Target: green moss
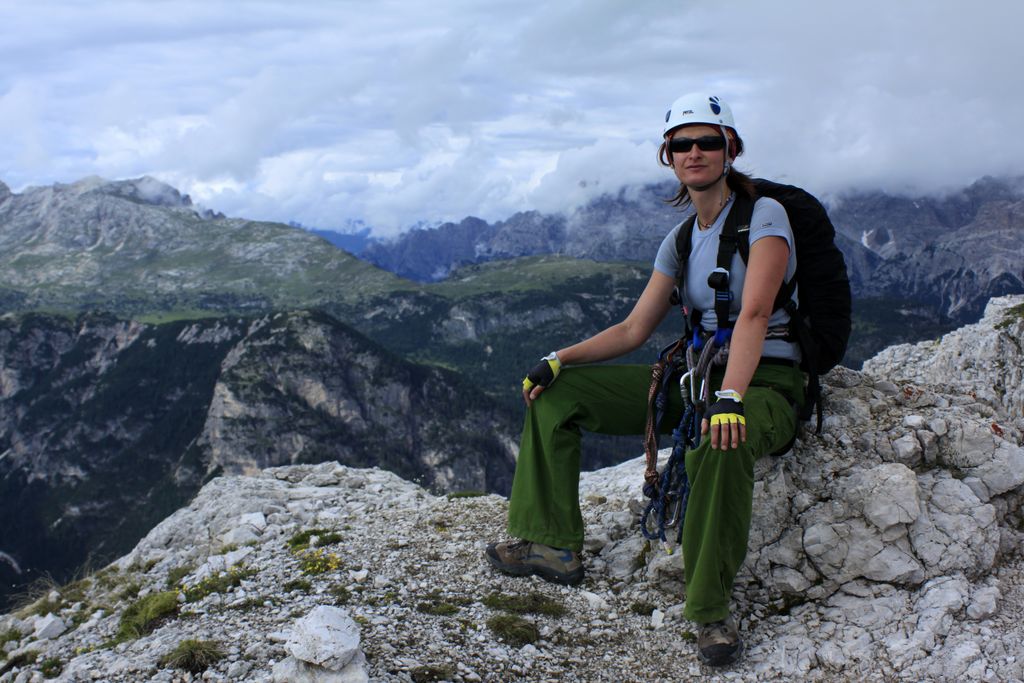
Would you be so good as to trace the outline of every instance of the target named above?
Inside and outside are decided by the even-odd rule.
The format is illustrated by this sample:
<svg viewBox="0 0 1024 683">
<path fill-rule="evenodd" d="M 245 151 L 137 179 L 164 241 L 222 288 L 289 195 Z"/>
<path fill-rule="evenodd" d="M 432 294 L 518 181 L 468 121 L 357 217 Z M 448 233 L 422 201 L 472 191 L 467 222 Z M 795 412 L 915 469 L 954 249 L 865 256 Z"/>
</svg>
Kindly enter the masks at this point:
<svg viewBox="0 0 1024 683">
<path fill-rule="evenodd" d="M 683 640 L 689 642 L 696 642 L 697 638 L 696 634 L 691 631 L 683 631 L 679 633 L 679 637 Z"/>
<path fill-rule="evenodd" d="M 241 584 L 244 579 L 252 577 L 257 573 L 255 569 L 233 569 L 214 576 L 207 577 L 196 584 L 182 589 L 186 602 L 196 602 L 211 594 L 225 592 Z"/>
<path fill-rule="evenodd" d="M 654 604 L 646 601 L 638 600 L 633 603 L 630 608 L 633 613 L 643 616 L 650 616 L 656 608 Z"/>
<path fill-rule="evenodd" d="M 518 614 L 534 613 L 557 617 L 565 616 L 566 609 L 563 603 L 536 592 L 521 595 L 510 595 L 498 593 L 491 593 L 482 600 L 483 604 L 488 607 Z"/>
<path fill-rule="evenodd" d="M 163 622 L 175 616 L 178 610 L 178 594 L 174 591 L 166 591 L 148 595 L 128 606 L 122 614 L 118 631 L 114 638 L 115 643 L 136 639 L 151 632 Z"/>
<path fill-rule="evenodd" d="M 441 681 L 452 680 L 456 673 L 454 667 L 447 665 L 423 665 L 411 669 L 409 673 L 414 683 L 431 683 Z"/>
<path fill-rule="evenodd" d="M 217 641 L 207 641 L 195 639 L 187 639 L 180 642 L 174 650 L 162 656 L 158 661 L 158 666 L 182 669 L 193 674 L 201 673 L 224 658 L 225 654 Z"/>
<path fill-rule="evenodd" d="M 537 641 L 540 637 L 539 631 L 534 623 L 521 617 L 508 614 L 500 614 L 488 619 L 487 626 L 499 639 L 515 647 L 521 647 Z"/>
</svg>

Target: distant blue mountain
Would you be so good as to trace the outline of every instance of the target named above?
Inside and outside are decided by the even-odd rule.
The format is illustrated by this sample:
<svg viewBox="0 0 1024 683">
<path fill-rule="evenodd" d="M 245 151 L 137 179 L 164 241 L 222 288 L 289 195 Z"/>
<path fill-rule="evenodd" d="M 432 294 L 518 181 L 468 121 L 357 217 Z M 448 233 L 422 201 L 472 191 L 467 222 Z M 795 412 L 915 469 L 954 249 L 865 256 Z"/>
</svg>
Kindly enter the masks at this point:
<svg viewBox="0 0 1024 683">
<path fill-rule="evenodd" d="M 326 240 L 335 246 L 348 252 L 354 255 L 359 255 L 374 241 L 370 236 L 370 229 L 367 227 L 357 232 L 351 233 L 342 233 L 331 230 L 311 229 L 305 228 L 310 232 Z"/>
</svg>

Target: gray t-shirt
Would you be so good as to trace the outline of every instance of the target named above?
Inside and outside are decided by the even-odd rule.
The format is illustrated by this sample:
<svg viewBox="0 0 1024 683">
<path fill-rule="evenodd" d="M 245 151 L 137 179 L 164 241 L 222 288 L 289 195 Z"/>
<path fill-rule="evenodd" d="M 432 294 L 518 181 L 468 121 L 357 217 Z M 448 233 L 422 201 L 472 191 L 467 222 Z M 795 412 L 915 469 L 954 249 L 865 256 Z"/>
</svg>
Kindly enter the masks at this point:
<svg viewBox="0 0 1024 683">
<path fill-rule="evenodd" d="M 689 310 L 701 310 L 701 324 L 705 330 L 712 331 L 718 327 L 714 307 L 714 290 L 707 284 L 707 278 L 716 267 L 719 238 L 727 216 L 733 205 L 733 195 L 712 226 L 706 230 L 693 229 L 691 241 L 692 245 L 683 300 Z M 749 240 L 751 245 L 765 236 L 778 236 L 786 240 L 790 249 L 785 279 L 791 280 L 796 270 L 796 259 L 793 234 L 785 209 L 775 200 L 763 197 L 756 200 L 751 221 Z M 655 260 L 654 269 L 675 279 L 678 271 L 679 257 L 676 248 L 677 235 L 681 227 L 681 222 L 663 240 Z M 733 295 L 730 319 L 735 320 L 739 314 L 746 268 L 738 251 L 734 256 L 730 271 L 730 289 Z M 767 357 L 800 360 L 799 346 L 795 343 L 770 339 L 765 341 L 763 355 Z M 781 309 L 774 312 L 769 321 L 769 328 L 789 324 L 789 315 Z M 797 291 L 792 298 L 797 301 Z"/>
</svg>

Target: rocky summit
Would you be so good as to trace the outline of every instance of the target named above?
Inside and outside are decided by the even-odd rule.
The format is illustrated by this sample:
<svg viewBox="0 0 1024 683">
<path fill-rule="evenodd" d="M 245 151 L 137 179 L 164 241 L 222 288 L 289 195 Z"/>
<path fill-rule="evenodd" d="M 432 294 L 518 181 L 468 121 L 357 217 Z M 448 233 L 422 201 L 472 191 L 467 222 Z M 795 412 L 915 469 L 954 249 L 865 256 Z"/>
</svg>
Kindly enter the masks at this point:
<svg viewBox="0 0 1024 683">
<path fill-rule="evenodd" d="M 699 677 L 724 681 L 1015 681 L 1024 680 L 1024 558 L 1020 555 L 1024 477 L 1019 369 L 1024 363 L 1024 297 L 994 299 L 980 322 L 931 344 L 895 348 L 869 362 L 862 373 L 839 367 L 826 378 L 826 416 L 820 436 L 808 430 L 789 453 L 760 460 L 756 471 L 755 516 L 747 562 L 734 590 L 734 611 L 747 645 L 745 659 L 727 671 L 702 666 L 694 652 L 695 627 L 681 617 L 685 594 L 680 556 L 644 539 L 638 531 L 643 464 L 639 459 L 582 476 L 581 497 L 587 532 L 585 582 L 576 589 L 498 575 L 482 561 L 485 542 L 502 537 L 507 504 L 501 496 L 437 496 L 388 472 L 329 463 L 270 468 L 245 476 L 217 477 L 118 561 L 71 584 L 43 589 L 19 610 L 0 619 L 0 681 L 256 681 L 652 681 Z"/>
</svg>

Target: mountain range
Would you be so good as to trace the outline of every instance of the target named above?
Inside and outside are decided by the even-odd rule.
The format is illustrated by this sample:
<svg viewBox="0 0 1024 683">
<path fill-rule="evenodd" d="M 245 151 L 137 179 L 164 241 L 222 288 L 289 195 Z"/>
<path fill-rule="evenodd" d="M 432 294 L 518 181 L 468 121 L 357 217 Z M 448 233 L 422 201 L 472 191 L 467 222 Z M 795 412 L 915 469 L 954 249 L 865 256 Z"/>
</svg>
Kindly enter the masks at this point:
<svg viewBox="0 0 1024 683">
<path fill-rule="evenodd" d="M 904 308 L 925 307 L 936 317 L 960 324 L 976 320 L 990 297 L 1024 291 L 1021 257 L 1024 252 L 1024 178 L 1000 179 L 987 177 L 958 192 L 940 196 L 903 197 L 877 192 L 850 192 L 825 201 L 837 233 L 837 243 L 845 255 L 854 295 L 858 300 L 893 299 L 905 302 Z M 361 252 L 363 258 L 389 271 L 421 282 L 443 279 L 454 270 L 467 264 L 539 254 L 557 254 L 600 261 L 651 261 L 668 229 L 689 214 L 665 202 L 676 190 L 672 183 L 622 189 L 614 196 L 606 195 L 566 215 L 522 212 L 492 224 L 473 217 L 429 229 L 411 231 L 394 240 L 374 243 Z"/>
</svg>

